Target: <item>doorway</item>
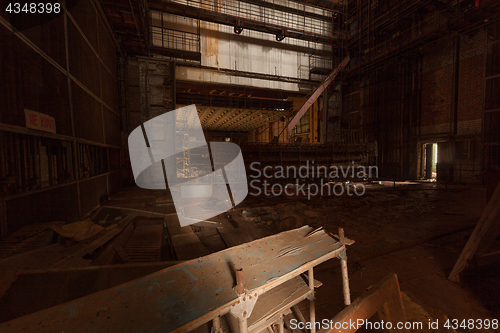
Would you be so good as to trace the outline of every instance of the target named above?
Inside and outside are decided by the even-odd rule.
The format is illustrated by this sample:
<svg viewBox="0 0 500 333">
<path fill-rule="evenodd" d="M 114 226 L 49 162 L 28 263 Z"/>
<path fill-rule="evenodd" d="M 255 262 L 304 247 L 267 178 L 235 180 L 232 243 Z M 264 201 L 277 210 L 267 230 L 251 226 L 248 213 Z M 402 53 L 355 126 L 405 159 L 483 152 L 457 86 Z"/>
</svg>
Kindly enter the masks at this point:
<svg viewBox="0 0 500 333">
<path fill-rule="evenodd" d="M 428 143 L 424 145 L 424 154 L 423 158 L 424 164 L 424 178 L 431 180 L 437 180 L 437 172 L 438 150 L 438 143 Z"/>
</svg>

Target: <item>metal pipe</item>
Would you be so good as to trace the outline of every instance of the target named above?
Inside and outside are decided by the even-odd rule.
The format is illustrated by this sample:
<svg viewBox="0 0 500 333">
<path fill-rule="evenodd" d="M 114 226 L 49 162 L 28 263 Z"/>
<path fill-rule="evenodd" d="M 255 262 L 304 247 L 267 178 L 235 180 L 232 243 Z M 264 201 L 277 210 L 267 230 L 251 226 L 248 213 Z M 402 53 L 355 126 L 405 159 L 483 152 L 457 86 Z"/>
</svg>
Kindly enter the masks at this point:
<svg viewBox="0 0 500 333">
<path fill-rule="evenodd" d="M 245 291 L 243 275 L 243 271 L 240 267 L 240 269 L 237 269 L 235 273 L 236 277 L 236 285 L 235 290 L 238 295 L 242 295 Z"/>
<path fill-rule="evenodd" d="M 351 304 L 350 293 L 348 277 L 347 262 L 347 260 L 341 259 L 342 274 L 343 284 L 344 304 L 347 306 Z"/>
<path fill-rule="evenodd" d="M 351 304 L 350 293 L 348 274 L 347 263 L 347 258 L 345 248 L 345 241 L 344 232 L 343 228 L 339 228 L 339 236 L 341 244 L 344 246 L 344 250 L 341 255 L 341 262 L 342 278 L 343 286 L 344 304 L 347 306 Z"/>
<path fill-rule="evenodd" d="M 308 269 L 308 273 L 309 287 L 312 292 L 312 297 L 310 300 L 310 320 L 311 326 L 310 333 L 314 333 L 316 332 L 315 325 L 315 311 L 314 290 L 314 277 L 313 268 Z"/>
</svg>

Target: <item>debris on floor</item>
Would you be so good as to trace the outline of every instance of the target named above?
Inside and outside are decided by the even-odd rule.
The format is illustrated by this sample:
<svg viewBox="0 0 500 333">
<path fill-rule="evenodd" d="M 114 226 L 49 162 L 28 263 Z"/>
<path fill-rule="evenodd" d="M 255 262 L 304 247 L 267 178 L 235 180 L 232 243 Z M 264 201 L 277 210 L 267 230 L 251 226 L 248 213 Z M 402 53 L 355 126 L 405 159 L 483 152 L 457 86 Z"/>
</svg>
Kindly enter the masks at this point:
<svg viewBox="0 0 500 333">
<path fill-rule="evenodd" d="M 51 227 L 57 234 L 61 236 L 78 242 L 88 239 L 94 236 L 104 230 L 105 228 L 93 222 L 89 219 L 84 220 L 60 226 Z"/>
</svg>

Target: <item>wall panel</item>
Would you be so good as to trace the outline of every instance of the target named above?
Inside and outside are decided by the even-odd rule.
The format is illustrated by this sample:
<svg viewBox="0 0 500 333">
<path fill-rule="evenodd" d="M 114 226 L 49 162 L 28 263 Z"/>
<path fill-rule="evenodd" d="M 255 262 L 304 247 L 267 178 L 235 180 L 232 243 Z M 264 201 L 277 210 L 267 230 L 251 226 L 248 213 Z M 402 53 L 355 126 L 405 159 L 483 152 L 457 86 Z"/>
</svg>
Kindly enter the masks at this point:
<svg viewBox="0 0 500 333">
<path fill-rule="evenodd" d="M 102 119 L 100 107 L 100 103 L 76 84 L 72 83 L 73 109 L 75 124 L 75 136 L 83 139 L 95 141 L 100 143 L 104 143 Z"/>
<path fill-rule="evenodd" d="M 70 222 L 78 219 L 78 210 L 77 191 L 76 184 L 62 187 L 10 200 L 6 202 L 7 230 L 8 234 L 14 232 L 23 226 L 34 223 L 44 223 L 54 221 L 63 221 Z"/>
<path fill-rule="evenodd" d="M 103 175 L 88 180 L 84 180 L 80 182 L 81 207 L 83 212 L 90 212 L 99 206 L 99 204 L 108 199 L 107 188 L 107 176 Z"/>
<path fill-rule="evenodd" d="M 70 61 L 70 73 L 91 91 L 97 96 L 100 96 L 99 63 L 99 62 L 94 53 L 72 22 L 68 22 L 69 57 Z"/>
<path fill-rule="evenodd" d="M 90 42 L 94 49 L 97 50 L 98 46 L 98 36 L 96 27 L 97 23 L 97 14 L 92 4 L 88 1 L 78 1 L 74 7 L 70 11 L 70 13 L 86 37 Z"/>
<path fill-rule="evenodd" d="M 13 52 L 0 52 L 0 78 L 0 112 L 0 122 L 18 126 L 25 127 L 25 121 L 24 108 L 29 109 L 47 114 L 55 118 L 57 134 L 71 135 L 71 124 L 67 80 L 64 74 L 49 63 L 25 44 L 19 43 L 17 38 L 7 32 L 1 25 L 3 46 Z"/>
</svg>

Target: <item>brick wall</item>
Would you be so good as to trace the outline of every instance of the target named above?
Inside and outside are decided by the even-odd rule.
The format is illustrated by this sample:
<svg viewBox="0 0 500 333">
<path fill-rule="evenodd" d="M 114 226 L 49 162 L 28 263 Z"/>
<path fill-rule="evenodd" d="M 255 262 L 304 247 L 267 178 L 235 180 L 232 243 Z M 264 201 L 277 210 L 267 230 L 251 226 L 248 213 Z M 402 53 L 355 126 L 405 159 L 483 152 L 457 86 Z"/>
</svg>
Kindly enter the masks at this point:
<svg viewBox="0 0 500 333">
<path fill-rule="evenodd" d="M 444 44 L 436 43 L 423 50 L 424 55 L 422 69 L 423 74 L 421 122 L 421 134 L 425 135 L 434 134 L 441 134 L 444 132 L 449 132 L 453 99 L 453 91 L 454 79 L 453 75 L 454 67 L 454 46 L 452 42 L 448 42 Z"/>
<path fill-rule="evenodd" d="M 464 140 L 469 144 L 469 153 L 467 158 L 459 158 L 458 154 L 453 153 L 454 181 L 466 183 L 477 183 L 481 181 L 482 131 L 482 122 L 484 95 L 483 85 L 484 67 L 484 59 L 486 51 L 486 32 L 482 30 L 471 36 L 464 35 L 460 37 L 457 119 L 457 130 L 455 134 L 454 122 L 455 84 L 455 63 L 456 41 L 452 40 L 444 43 L 437 43 L 427 47 L 423 51 L 424 55 L 422 72 L 423 76 L 421 121 L 420 134 L 427 137 L 420 142 L 429 141 L 438 138 L 445 138 L 452 142 L 452 147 L 463 145 Z"/>
</svg>

